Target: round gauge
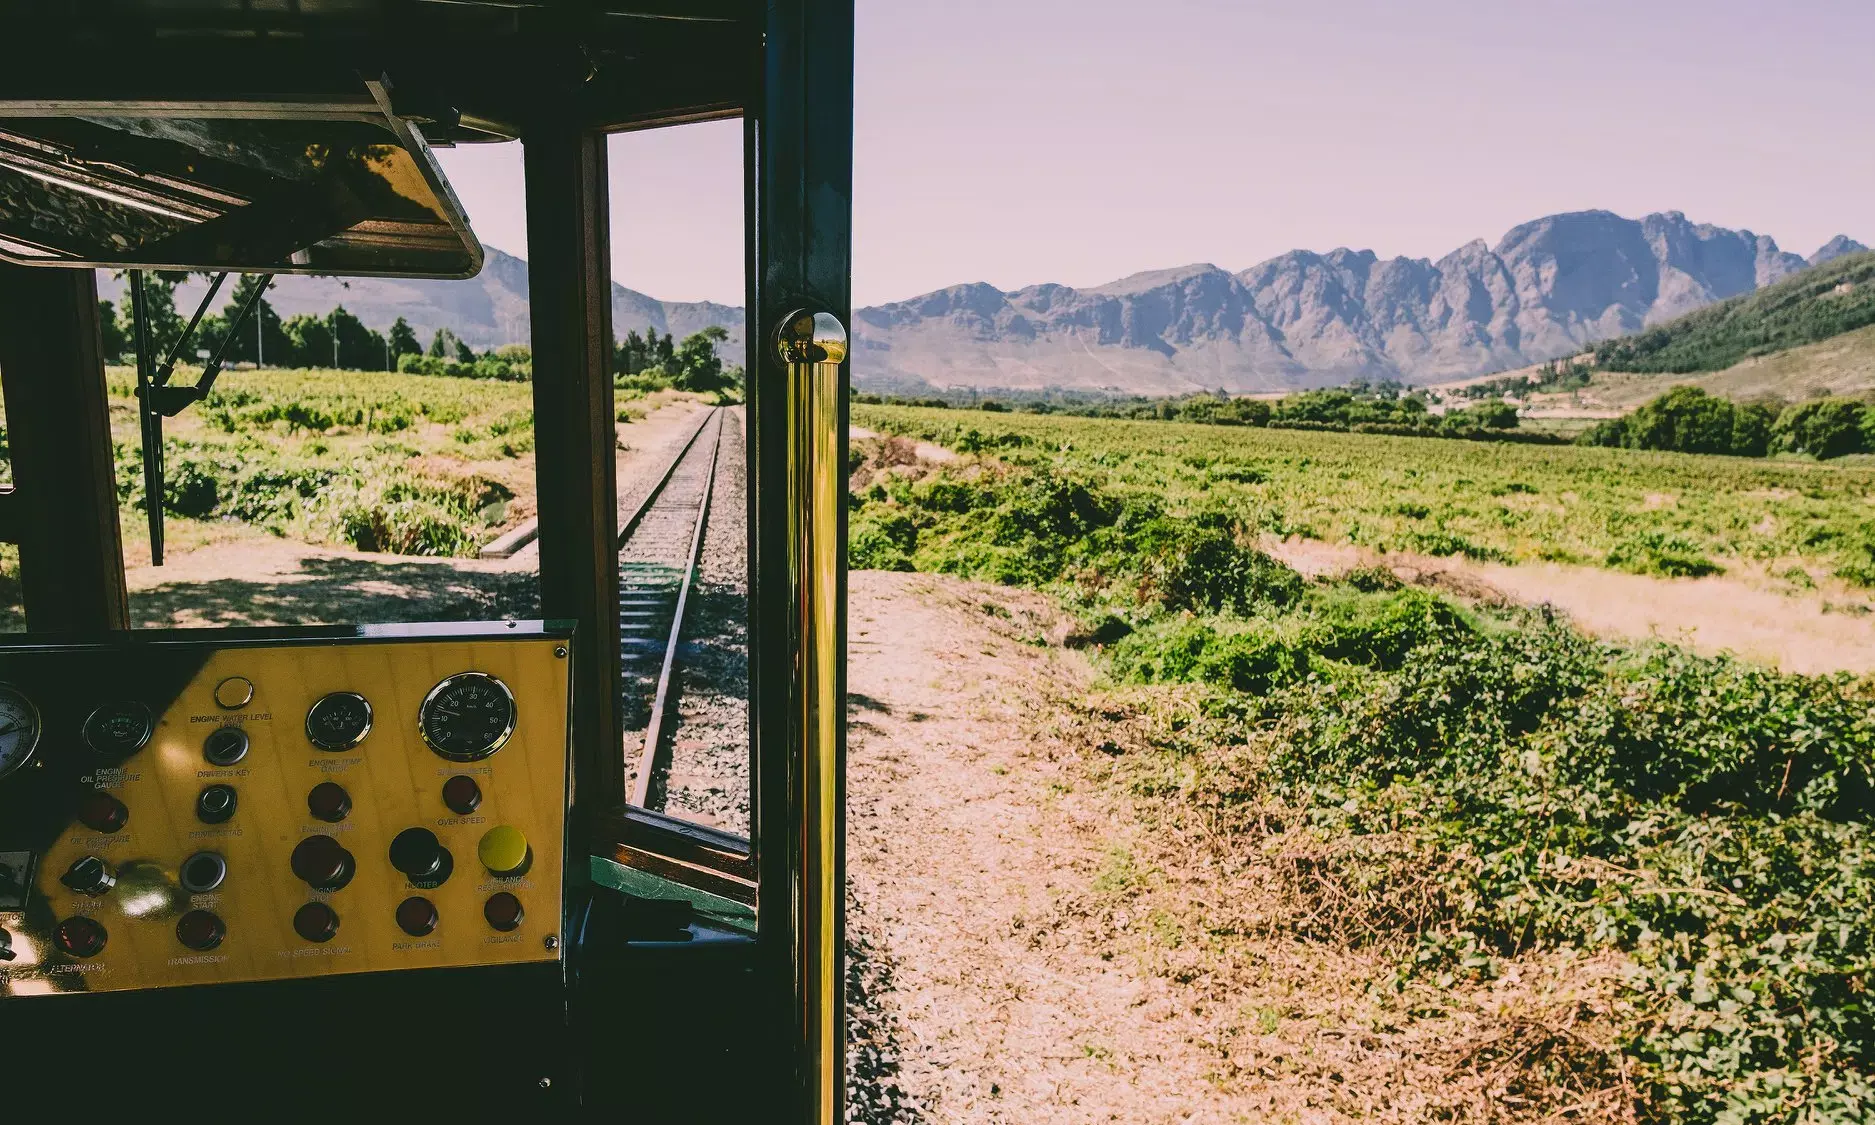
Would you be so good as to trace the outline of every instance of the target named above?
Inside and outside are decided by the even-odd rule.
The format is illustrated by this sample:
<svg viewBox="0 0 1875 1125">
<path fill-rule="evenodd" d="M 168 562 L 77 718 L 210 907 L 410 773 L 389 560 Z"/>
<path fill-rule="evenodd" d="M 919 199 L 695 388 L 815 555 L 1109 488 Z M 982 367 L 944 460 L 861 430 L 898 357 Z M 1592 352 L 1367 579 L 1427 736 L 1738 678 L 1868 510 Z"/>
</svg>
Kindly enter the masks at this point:
<svg viewBox="0 0 1875 1125">
<path fill-rule="evenodd" d="M 35 754 L 40 737 L 41 721 L 37 708 L 26 695 L 10 685 L 0 683 L 0 780 L 29 764 Z"/>
<path fill-rule="evenodd" d="M 465 672 L 446 678 L 432 689 L 420 707 L 418 727 L 423 740 L 437 755 L 453 761 L 476 761 L 492 755 L 506 743 L 516 727 L 517 709 L 513 694 L 501 680 L 481 672 Z"/>
<path fill-rule="evenodd" d="M 318 749 L 330 752 L 339 752 L 356 747 L 369 733 L 372 723 L 372 710 L 368 701 L 361 695 L 351 692 L 333 692 L 322 697 L 309 708 L 305 721 L 305 728 L 308 739 Z"/>
<path fill-rule="evenodd" d="M 123 701 L 104 705 L 91 712 L 85 721 L 82 730 L 83 739 L 96 753 L 108 759 L 119 760 L 129 757 L 147 744 L 154 732 L 154 721 L 149 708 L 139 701 Z"/>
</svg>

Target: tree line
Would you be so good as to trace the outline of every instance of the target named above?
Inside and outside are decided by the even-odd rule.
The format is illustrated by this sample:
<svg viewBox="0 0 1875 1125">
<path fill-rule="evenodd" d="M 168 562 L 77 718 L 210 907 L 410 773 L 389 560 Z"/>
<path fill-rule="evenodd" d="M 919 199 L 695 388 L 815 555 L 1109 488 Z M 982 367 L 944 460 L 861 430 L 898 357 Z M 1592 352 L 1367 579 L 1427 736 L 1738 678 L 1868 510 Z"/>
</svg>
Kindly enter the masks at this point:
<svg viewBox="0 0 1875 1125">
<path fill-rule="evenodd" d="M 1689 385 L 1673 388 L 1626 415 L 1599 423 L 1579 439 L 1582 444 L 1634 449 L 1760 457 L 1783 453 L 1806 455 L 1822 460 L 1875 450 L 1875 404 L 1840 396 L 1829 396 L 1787 405 L 1776 401 L 1734 402 Z"/>
<path fill-rule="evenodd" d="M 1435 414 L 1429 397 L 1394 381 L 1356 381 L 1342 387 L 1305 391 L 1275 399 L 1234 397 L 1222 390 L 1166 398 L 1078 399 L 1045 395 L 1003 399 L 987 398 L 956 404 L 943 399 L 861 393 L 854 396 L 856 402 L 946 407 L 959 405 L 991 412 L 1015 412 L 1106 418 L 1378 434 L 1544 442 L 1560 441 L 1549 434 L 1518 433 L 1519 417 L 1515 405 L 1493 399 Z"/>
<path fill-rule="evenodd" d="M 282 319 L 263 295 L 230 340 L 233 318 L 263 281 L 258 275 L 240 275 L 224 310 L 205 314 L 182 359 L 190 363 L 228 343 L 225 363 L 284 368 L 327 368 L 524 381 L 532 378 L 532 358 L 529 346 L 512 344 L 476 351 L 449 328 L 437 328 L 426 348 L 411 325 L 401 315 L 385 333 L 370 328 L 341 305 L 322 316 L 303 313 Z M 726 330 L 713 325 L 678 342 L 668 333 L 630 331 L 614 348 L 614 371 L 620 385 L 644 389 L 670 388 L 700 392 L 733 390 L 741 384 L 742 368 L 724 364 L 716 348 L 728 339 Z M 152 348 L 159 358 L 167 355 L 188 325 L 176 307 L 175 291 L 189 273 L 153 270 L 144 274 L 146 317 Z M 129 296 L 121 302 L 99 301 L 101 343 L 106 362 L 126 362 L 135 354 L 135 329 Z"/>
</svg>

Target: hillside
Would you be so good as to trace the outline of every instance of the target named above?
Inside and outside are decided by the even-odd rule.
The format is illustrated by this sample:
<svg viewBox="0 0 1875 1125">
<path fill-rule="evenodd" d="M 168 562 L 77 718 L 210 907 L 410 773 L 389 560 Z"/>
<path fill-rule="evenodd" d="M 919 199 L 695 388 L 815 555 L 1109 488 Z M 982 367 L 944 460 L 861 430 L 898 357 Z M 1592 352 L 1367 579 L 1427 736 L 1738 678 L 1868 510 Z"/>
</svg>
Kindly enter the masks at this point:
<svg viewBox="0 0 1875 1125">
<path fill-rule="evenodd" d="M 1688 384 L 1736 401 L 1772 398 L 1793 402 L 1832 395 L 1859 396 L 1875 393 L 1875 324 L 1818 342 L 1762 356 L 1749 357 L 1723 370 L 1680 375 L 1600 371 L 1593 373 L 1591 386 L 1573 396 L 1540 396 L 1534 401 L 1551 410 L 1566 405 L 1582 405 L 1598 415 L 1629 410 L 1660 395 L 1671 386 Z"/>
<path fill-rule="evenodd" d="M 1859 252 L 1842 257 L 1748 295 L 1726 300 L 1641 333 L 1604 342 L 1594 350 L 1597 366 L 1614 371 L 1681 374 L 1724 370 L 1745 360 L 1817 343 L 1875 323 L 1875 253 Z"/>
</svg>

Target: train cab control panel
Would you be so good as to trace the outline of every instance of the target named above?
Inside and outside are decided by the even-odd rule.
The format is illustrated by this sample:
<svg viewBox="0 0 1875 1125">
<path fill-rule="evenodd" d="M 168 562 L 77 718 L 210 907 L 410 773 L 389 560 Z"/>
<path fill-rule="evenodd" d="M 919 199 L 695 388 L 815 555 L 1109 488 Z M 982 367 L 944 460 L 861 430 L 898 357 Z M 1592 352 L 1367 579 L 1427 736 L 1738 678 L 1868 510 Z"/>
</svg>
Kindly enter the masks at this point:
<svg viewBox="0 0 1875 1125">
<path fill-rule="evenodd" d="M 26 643 L 0 648 L 0 1009 L 63 1004 L 57 997 L 436 969 L 547 965 L 560 961 L 567 796 L 570 633 L 518 621 L 485 625 L 146 633 L 95 643 Z"/>
</svg>

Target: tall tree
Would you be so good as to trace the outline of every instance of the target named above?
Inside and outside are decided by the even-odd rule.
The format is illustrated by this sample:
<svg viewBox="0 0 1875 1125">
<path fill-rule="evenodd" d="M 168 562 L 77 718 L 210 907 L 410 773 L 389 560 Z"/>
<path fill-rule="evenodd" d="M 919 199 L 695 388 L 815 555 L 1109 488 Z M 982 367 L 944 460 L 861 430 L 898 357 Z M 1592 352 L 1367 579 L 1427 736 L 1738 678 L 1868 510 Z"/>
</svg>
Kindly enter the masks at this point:
<svg viewBox="0 0 1875 1125">
<path fill-rule="evenodd" d="M 406 354 L 423 354 L 423 348 L 414 331 L 404 317 L 399 316 L 389 330 L 389 341 L 392 357 L 392 364 L 395 365 L 397 359 Z"/>
<path fill-rule="evenodd" d="M 182 271 L 144 271 L 143 284 L 150 342 L 155 362 L 159 362 L 181 335 L 187 324 L 175 306 L 175 289 L 189 274 Z M 118 311 L 119 327 L 125 342 L 123 353 L 128 355 L 134 352 L 136 338 L 134 318 L 134 305 L 129 286 L 129 270 L 118 274 L 126 283 L 124 298 Z"/>
<path fill-rule="evenodd" d="M 101 351 L 106 362 L 115 363 L 129 351 L 129 344 L 123 333 L 113 302 L 101 299 L 98 303 L 98 316 L 101 339 Z"/>
<path fill-rule="evenodd" d="M 329 361 L 334 366 L 355 370 L 384 370 L 387 366 L 387 350 L 384 336 L 368 328 L 354 315 L 340 305 L 327 316 L 327 326 L 336 343 L 334 357 Z"/>
<path fill-rule="evenodd" d="M 716 347 L 728 339 L 726 330 L 719 326 L 712 325 L 686 338 L 676 350 L 671 373 L 677 389 L 701 392 L 728 389 L 740 378 L 740 369 L 726 369 Z"/>
<path fill-rule="evenodd" d="M 289 341 L 280 316 L 263 296 L 259 303 L 237 330 L 226 357 L 228 361 L 285 366 L 291 362 Z M 236 280 L 229 302 L 220 313 L 218 328 L 211 330 L 209 319 L 205 318 L 203 330 L 205 346 L 213 349 L 228 330 L 228 325 L 246 300 L 262 283 L 262 275 L 243 274 Z"/>
<path fill-rule="evenodd" d="M 309 314 L 297 314 L 284 321 L 283 328 L 289 342 L 282 365 L 303 368 L 333 367 L 334 363 L 333 338 L 326 320 Z"/>
</svg>

